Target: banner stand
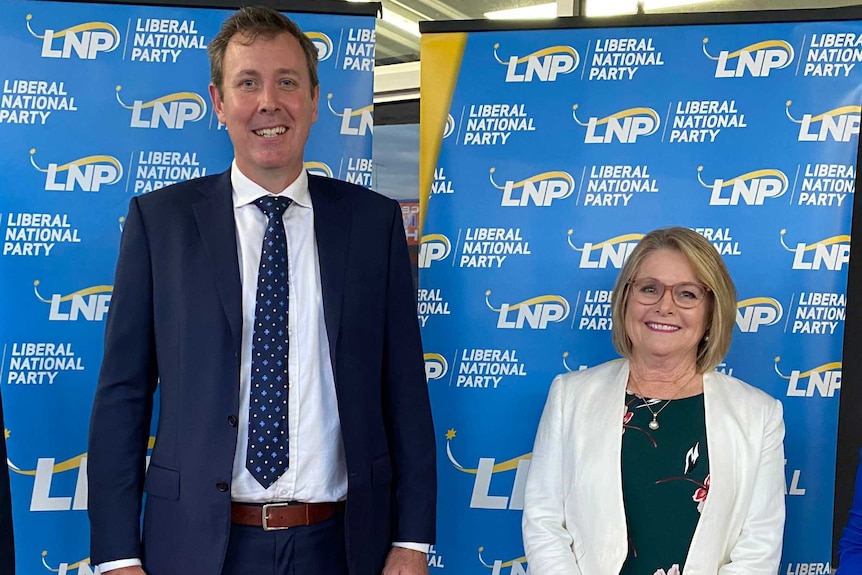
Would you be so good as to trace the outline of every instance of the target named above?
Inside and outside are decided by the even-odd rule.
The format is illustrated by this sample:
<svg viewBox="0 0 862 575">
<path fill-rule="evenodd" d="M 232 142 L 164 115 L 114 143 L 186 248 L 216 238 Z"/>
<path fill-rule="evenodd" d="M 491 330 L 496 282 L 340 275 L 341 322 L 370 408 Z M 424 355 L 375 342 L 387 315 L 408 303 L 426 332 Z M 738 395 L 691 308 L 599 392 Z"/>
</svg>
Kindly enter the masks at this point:
<svg viewBox="0 0 862 575">
<path fill-rule="evenodd" d="M 87 445 L 90 413 L 102 356 L 105 317 L 110 307 L 115 263 L 129 200 L 176 182 L 223 172 L 230 168 L 233 152 L 227 132 L 213 111 L 208 92 L 210 68 L 206 49 L 237 2 L 187 2 L 197 7 L 165 5 L 5 0 L 0 7 L 0 51 L 16 55 L 0 64 L 0 220 L 0 306 L 0 373 L 7 468 L 0 478 L 0 573 L 10 573 L 4 562 L 12 561 L 8 506 L 11 493 L 17 575 L 92 575 L 96 567 L 90 565 L 87 508 Z M 372 176 L 373 80 L 377 3 L 352 4 L 323 0 L 268 3 L 289 13 L 318 49 L 321 92 L 318 117 L 305 149 L 306 169 L 311 173 L 365 184 Z M 158 442 L 155 426 L 151 431 L 150 448 Z"/>
<path fill-rule="evenodd" d="M 839 404 L 858 418 L 859 393 L 843 373 L 842 347 L 845 329 L 849 259 L 862 107 L 862 49 L 849 45 L 862 37 L 862 9 L 840 9 L 561 19 L 538 22 L 459 21 L 422 23 L 421 178 L 424 221 L 419 257 L 419 310 L 438 445 L 439 521 L 436 557 L 457 574 L 488 568 L 493 575 L 522 575 L 528 569 L 520 535 L 520 518 L 535 429 L 552 377 L 558 373 L 590 367 L 617 357 L 610 342 L 610 292 L 621 265 L 643 234 L 660 227 L 682 224 L 699 232 L 722 254 L 738 289 L 737 315 L 731 350 L 718 369 L 758 387 L 781 400 L 785 407 L 787 520 L 782 575 L 831 571 L 836 459 L 845 478 L 856 472 L 840 466 L 856 459 L 862 432 L 850 433 L 847 447 L 837 443 Z M 851 315 L 846 358 L 853 370 L 858 340 Z"/>
</svg>

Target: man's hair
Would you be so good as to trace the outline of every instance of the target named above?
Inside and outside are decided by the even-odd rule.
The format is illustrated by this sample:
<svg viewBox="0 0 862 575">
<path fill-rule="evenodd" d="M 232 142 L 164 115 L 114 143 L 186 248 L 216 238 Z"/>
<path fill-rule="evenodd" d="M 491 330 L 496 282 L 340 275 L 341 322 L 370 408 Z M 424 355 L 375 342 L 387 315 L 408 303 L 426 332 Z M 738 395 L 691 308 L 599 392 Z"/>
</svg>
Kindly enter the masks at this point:
<svg viewBox="0 0 862 575">
<path fill-rule="evenodd" d="M 319 83 L 317 70 L 318 52 L 311 40 L 305 35 L 297 24 L 276 10 L 260 6 L 242 7 L 225 20 L 218 33 L 209 43 L 208 52 L 211 68 L 211 80 L 221 96 L 223 93 L 224 57 L 228 44 L 232 39 L 246 45 L 253 43 L 260 36 L 271 39 L 286 33 L 297 39 L 305 55 L 311 86 L 312 93 Z"/>
<path fill-rule="evenodd" d="M 729 350 L 736 313 L 736 292 L 734 284 L 720 255 L 713 245 L 702 236 L 690 229 L 681 227 L 671 227 L 652 231 L 641 240 L 623 265 L 612 292 L 612 341 L 617 351 L 626 358 L 631 358 L 632 342 L 627 333 L 625 323 L 628 300 L 630 293 L 629 285 L 635 278 L 644 260 L 657 250 L 671 250 L 682 254 L 689 262 L 699 282 L 708 287 L 707 301 L 700 304 L 709 306 L 705 315 L 705 333 L 697 348 L 696 368 L 698 373 L 704 373 L 715 368 L 723 359 Z"/>
</svg>

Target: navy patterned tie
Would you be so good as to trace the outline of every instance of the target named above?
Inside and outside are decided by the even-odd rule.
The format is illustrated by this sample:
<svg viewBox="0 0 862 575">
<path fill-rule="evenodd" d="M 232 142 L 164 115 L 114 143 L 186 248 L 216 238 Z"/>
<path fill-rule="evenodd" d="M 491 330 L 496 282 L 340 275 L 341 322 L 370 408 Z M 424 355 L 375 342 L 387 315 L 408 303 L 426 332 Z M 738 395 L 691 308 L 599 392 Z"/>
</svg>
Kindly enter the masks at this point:
<svg viewBox="0 0 862 575">
<path fill-rule="evenodd" d="M 283 213 L 291 202 L 289 198 L 265 196 L 253 202 L 267 215 L 268 221 L 263 243 L 259 269 L 252 351 L 247 461 L 246 467 L 255 479 L 266 489 L 270 486 L 287 470 L 289 458 L 287 420 L 288 378 L 288 326 L 289 292 L 287 246 L 282 218 Z"/>
</svg>

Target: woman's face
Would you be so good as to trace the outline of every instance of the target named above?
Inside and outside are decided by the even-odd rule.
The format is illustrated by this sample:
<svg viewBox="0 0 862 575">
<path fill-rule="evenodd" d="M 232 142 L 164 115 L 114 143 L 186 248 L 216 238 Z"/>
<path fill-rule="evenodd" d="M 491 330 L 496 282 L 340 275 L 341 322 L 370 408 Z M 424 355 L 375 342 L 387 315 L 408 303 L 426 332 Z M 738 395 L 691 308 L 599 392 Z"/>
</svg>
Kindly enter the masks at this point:
<svg viewBox="0 0 862 575">
<path fill-rule="evenodd" d="M 695 307 L 687 309 L 678 306 L 673 297 L 672 290 L 666 287 L 658 302 L 648 305 L 640 303 L 630 288 L 626 305 L 625 326 L 626 332 L 632 343 L 632 359 L 650 362 L 658 360 L 669 360 L 696 363 L 698 345 L 704 335 L 709 304 L 705 300 Z M 680 251 L 669 249 L 659 249 L 647 256 L 631 281 L 650 278 L 666 286 L 671 286 L 682 283 L 701 283 L 686 257 Z"/>
</svg>

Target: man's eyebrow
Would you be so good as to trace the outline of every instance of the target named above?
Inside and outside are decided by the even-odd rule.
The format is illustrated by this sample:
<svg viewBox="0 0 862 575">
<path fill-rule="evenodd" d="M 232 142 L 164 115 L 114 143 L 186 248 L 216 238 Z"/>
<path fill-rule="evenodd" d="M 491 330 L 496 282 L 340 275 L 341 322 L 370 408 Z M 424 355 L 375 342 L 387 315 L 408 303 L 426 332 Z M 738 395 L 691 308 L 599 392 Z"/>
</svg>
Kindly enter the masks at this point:
<svg viewBox="0 0 862 575">
<path fill-rule="evenodd" d="M 236 72 L 236 76 L 246 76 L 259 77 L 262 75 L 261 72 L 255 69 L 243 69 Z M 280 68 L 275 70 L 276 75 L 290 75 L 295 76 L 300 74 L 299 70 L 292 68 Z"/>
</svg>

